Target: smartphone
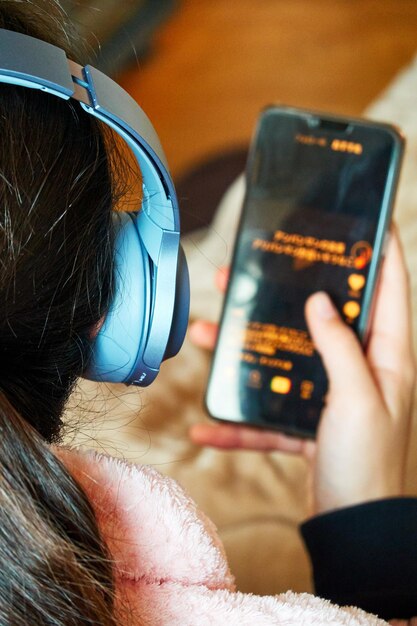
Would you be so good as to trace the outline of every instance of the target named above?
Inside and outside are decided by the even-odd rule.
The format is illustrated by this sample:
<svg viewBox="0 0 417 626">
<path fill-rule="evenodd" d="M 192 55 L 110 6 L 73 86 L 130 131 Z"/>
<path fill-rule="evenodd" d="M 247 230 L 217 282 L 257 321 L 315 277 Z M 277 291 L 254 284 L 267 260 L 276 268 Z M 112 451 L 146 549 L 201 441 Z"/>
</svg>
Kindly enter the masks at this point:
<svg viewBox="0 0 417 626">
<path fill-rule="evenodd" d="M 215 419 L 279 430 L 294 436 L 314 437 L 324 403 L 328 384 L 324 367 L 308 333 L 304 313 L 305 301 L 313 293 L 322 289 L 328 293 L 345 320 L 365 344 L 372 308 L 372 302 L 385 249 L 401 162 L 404 141 L 399 131 L 391 125 L 272 105 L 261 112 L 249 153 L 246 174 L 246 193 L 236 239 L 227 291 L 205 399 L 207 411 Z"/>
</svg>

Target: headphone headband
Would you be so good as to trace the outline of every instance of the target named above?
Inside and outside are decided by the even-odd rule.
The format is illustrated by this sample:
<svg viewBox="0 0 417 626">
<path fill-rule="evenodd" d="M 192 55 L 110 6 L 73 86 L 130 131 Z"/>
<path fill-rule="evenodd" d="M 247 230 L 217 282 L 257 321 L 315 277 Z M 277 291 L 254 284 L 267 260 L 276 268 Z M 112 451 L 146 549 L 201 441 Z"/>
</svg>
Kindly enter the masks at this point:
<svg viewBox="0 0 417 626">
<path fill-rule="evenodd" d="M 141 243 L 152 261 L 154 272 L 149 329 L 141 357 L 136 360 L 141 362 L 123 382 L 138 384 L 148 384 L 153 380 L 166 353 L 176 305 L 176 274 L 179 245 L 179 214 L 177 198 L 164 153 L 155 130 L 148 118 L 136 101 L 121 87 L 110 78 L 90 65 L 83 67 L 68 59 L 64 51 L 53 45 L 21 33 L 0 29 L 0 82 L 37 89 L 64 99 L 72 98 L 78 101 L 83 109 L 109 126 L 126 141 L 137 160 L 143 179 L 143 197 L 141 210 L 135 217 L 135 222 L 140 235 Z M 188 278 L 182 280 L 184 291 Z M 188 302 L 184 302 L 183 310 L 188 309 Z"/>
</svg>

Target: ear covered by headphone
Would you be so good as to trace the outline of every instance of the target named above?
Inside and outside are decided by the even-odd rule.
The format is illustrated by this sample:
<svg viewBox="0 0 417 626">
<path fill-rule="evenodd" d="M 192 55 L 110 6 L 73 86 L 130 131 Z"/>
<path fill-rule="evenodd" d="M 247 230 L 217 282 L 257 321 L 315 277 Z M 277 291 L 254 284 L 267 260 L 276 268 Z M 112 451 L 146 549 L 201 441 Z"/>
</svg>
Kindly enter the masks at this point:
<svg viewBox="0 0 417 626">
<path fill-rule="evenodd" d="M 137 159 L 143 178 L 143 204 L 136 213 L 113 212 L 113 222 L 115 233 L 115 295 L 103 324 L 92 346 L 92 356 L 84 377 L 96 380 L 145 386 L 152 382 L 158 373 L 162 361 L 175 355 L 183 343 L 188 321 L 189 305 L 189 281 L 186 260 L 180 244 L 178 203 L 164 154 L 157 135 L 146 115 L 139 106 L 123 89 L 107 76 L 91 66 L 83 67 L 66 58 L 65 52 L 57 47 L 32 37 L 0 28 L 0 82 L 38 89 L 57 97 L 76 99 L 84 110 L 109 126 L 124 139 Z"/>
<path fill-rule="evenodd" d="M 94 342 L 94 352 L 86 374 L 89 379 L 140 385 L 149 384 L 157 375 L 160 362 L 177 354 L 183 342 L 188 321 L 189 283 L 187 265 L 182 247 L 179 245 L 176 273 L 174 307 L 171 326 L 167 340 L 150 343 L 149 338 L 154 331 L 158 336 L 158 328 L 151 329 L 154 316 L 155 290 L 156 282 L 154 265 L 141 239 L 137 216 L 131 213 L 114 212 L 113 219 L 116 234 L 115 249 L 115 296 L 101 328 Z M 162 307 L 162 311 L 166 311 L 163 301 L 157 304 Z"/>
</svg>

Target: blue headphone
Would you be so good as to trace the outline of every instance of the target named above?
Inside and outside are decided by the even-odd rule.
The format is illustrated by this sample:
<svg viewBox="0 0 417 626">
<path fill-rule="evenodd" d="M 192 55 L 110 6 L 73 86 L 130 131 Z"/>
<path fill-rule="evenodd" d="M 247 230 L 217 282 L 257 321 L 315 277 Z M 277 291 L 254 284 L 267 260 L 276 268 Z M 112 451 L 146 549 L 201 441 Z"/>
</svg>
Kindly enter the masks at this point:
<svg viewBox="0 0 417 626">
<path fill-rule="evenodd" d="M 156 378 L 162 361 L 175 355 L 182 345 L 187 327 L 189 308 L 189 281 L 186 260 L 180 244 L 178 203 L 164 154 L 157 135 L 148 118 L 136 102 L 115 82 L 97 69 L 88 65 L 83 67 L 68 59 L 62 49 L 32 37 L 0 28 L 0 82 L 36 89 L 66 99 L 72 98 L 78 101 L 83 109 L 109 126 L 126 141 L 138 162 L 143 179 L 143 201 L 139 211 L 132 213 L 114 212 L 113 217 L 116 233 L 115 256 L 116 289 L 114 298 L 103 325 L 93 344 L 93 354 L 84 377 L 95 380 L 147 386 Z"/>
</svg>

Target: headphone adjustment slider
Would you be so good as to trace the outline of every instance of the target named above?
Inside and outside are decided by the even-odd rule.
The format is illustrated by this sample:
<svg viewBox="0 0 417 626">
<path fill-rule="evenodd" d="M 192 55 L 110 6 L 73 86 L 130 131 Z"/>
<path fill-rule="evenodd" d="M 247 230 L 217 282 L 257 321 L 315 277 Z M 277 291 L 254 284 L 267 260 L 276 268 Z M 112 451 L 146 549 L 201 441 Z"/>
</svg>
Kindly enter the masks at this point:
<svg viewBox="0 0 417 626">
<path fill-rule="evenodd" d="M 74 93 L 72 97 L 78 101 L 88 106 L 93 106 L 93 100 L 90 93 L 90 88 L 88 83 L 84 75 L 83 67 L 80 65 L 67 58 L 69 69 L 73 83 Z"/>
</svg>

